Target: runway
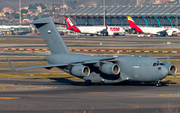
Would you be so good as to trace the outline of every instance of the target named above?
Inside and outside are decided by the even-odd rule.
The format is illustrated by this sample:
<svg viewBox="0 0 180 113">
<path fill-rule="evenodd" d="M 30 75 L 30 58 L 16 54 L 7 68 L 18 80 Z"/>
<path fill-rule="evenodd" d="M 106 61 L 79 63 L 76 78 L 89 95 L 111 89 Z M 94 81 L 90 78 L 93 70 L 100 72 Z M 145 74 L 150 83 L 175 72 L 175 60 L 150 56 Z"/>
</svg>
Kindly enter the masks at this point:
<svg viewBox="0 0 180 113">
<path fill-rule="evenodd" d="M 6 85 L 10 84 L 14 86 L 19 87 L 27 86 L 27 89 L 9 90 L 0 90 L 0 112 L 7 113 L 13 112 L 14 113 L 22 113 L 26 112 L 31 113 L 35 112 L 42 113 L 63 113 L 68 112 L 75 113 L 81 113 L 85 111 L 87 113 L 91 112 L 96 113 L 121 113 L 119 112 L 128 113 L 155 113 L 156 111 L 160 112 L 165 109 L 163 106 L 168 107 L 168 104 L 176 105 L 177 108 L 180 108 L 180 100 L 178 94 L 180 85 L 178 84 L 165 85 L 161 87 L 156 87 L 153 85 L 137 85 L 139 84 L 133 85 L 98 85 L 86 86 L 83 81 L 76 82 L 64 80 L 44 80 L 22 79 L 1 79 L 0 82 L 1 84 Z M 29 84 L 31 84 L 31 87 L 35 87 L 35 89 L 30 88 Z M 41 88 L 46 87 L 48 88 Z"/>
</svg>

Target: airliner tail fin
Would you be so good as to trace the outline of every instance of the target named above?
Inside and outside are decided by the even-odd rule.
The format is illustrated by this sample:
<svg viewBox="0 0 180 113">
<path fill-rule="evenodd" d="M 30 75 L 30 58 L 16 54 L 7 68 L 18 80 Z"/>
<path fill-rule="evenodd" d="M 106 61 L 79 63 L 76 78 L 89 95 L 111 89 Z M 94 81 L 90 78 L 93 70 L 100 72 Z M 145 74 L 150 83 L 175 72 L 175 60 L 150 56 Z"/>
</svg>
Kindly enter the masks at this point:
<svg viewBox="0 0 180 113">
<path fill-rule="evenodd" d="M 130 25 L 131 29 L 141 33 L 143 33 L 142 29 L 136 25 L 135 21 L 129 16 L 127 16 L 128 21 L 129 23 L 129 27 Z"/>
<path fill-rule="evenodd" d="M 69 18 L 70 17 L 65 17 L 68 27 L 67 29 L 77 32 L 81 32 L 80 31 L 72 22 Z"/>
</svg>

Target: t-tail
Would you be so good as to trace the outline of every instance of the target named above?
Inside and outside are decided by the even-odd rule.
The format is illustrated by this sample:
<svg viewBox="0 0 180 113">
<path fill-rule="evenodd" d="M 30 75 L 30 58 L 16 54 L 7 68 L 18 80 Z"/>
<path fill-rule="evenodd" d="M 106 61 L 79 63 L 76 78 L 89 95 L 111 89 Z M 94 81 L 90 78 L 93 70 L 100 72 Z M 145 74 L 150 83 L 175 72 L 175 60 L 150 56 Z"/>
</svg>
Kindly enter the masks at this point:
<svg viewBox="0 0 180 113">
<path fill-rule="evenodd" d="M 127 16 L 127 18 L 129 23 L 129 27 L 130 25 L 131 29 L 137 31 L 135 32 L 143 33 L 142 29 L 136 25 L 136 24 L 133 19 L 129 16 Z"/>
<path fill-rule="evenodd" d="M 67 29 L 77 32 L 81 32 L 72 22 L 69 18 L 70 17 L 65 17 L 66 21 L 68 26 Z"/>
<path fill-rule="evenodd" d="M 38 30 L 40 32 L 41 36 L 46 43 L 52 54 L 66 54 L 70 53 L 69 50 L 64 42 L 57 29 L 52 19 L 48 17 L 46 18 L 42 18 L 34 21 L 30 24 L 34 24 Z"/>
</svg>

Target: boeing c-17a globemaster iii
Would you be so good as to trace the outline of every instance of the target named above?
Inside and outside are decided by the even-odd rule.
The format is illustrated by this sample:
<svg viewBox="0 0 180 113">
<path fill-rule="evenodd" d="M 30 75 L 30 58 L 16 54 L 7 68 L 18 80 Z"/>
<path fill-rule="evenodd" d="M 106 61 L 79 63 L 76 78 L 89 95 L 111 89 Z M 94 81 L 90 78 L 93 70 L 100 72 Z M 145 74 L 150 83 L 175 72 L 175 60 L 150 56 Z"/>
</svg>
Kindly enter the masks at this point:
<svg viewBox="0 0 180 113">
<path fill-rule="evenodd" d="M 78 54 L 74 54 L 70 53 L 68 49 L 51 18 L 44 18 L 33 21 L 31 24 L 34 24 L 40 33 L 43 39 L 46 43 L 52 54 L 43 58 L 50 64 L 46 65 L 34 66 L 29 67 L 15 68 L 12 64 L 8 58 L 9 63 L 11 68 L 15 70 L 19 70 L 39 68 L 43 68 L 50 69 L 54 67 L 58 67 L 57 68 L 77 77 L 84 79 L 86 83 L 106 83 L 104 84 L 113 83 L 119 83 L 124 81 L 145 82 L 156 82 L 158 87 L 160 85 L 160 81 L 168 75 L 172 75 L 176 73 L 176 67 L 170 63 L 169 57 L 167 58 L 167 62 L 165 63 L 158 59 L 150 57 L 140 57 L 130 56 L 112 57 L 94 56 L 90 55 Z"/>
</svg>

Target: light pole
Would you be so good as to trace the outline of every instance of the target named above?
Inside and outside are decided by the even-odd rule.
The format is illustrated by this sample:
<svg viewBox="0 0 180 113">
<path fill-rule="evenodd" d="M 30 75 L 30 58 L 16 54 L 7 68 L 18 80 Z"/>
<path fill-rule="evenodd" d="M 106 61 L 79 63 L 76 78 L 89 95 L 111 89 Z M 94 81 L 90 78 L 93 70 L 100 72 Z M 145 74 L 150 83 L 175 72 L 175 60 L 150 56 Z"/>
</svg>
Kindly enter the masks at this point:
<svg viewBox="0 0 180 113">
<path fill-rule="evenodd" d="M 65 4 L 64 5 L 64 0 L 63 1 L 63 14 L 65 18 L 65 12 L 64 8 Z M 64 19 L 63 18 L 63 22 L 66 23 Z"/>
<path fill-rule="evenodd" d="M 139 0 L 137 0 L 137 7 L 139 4 Z"/>
<path fill-rule="evenodd" d="M 20 21 L 19 31 L 20 33 L 21 25 L 21 0 L 19 0 L 19 8 L 20 14 L 20 18 L 19 23 Z"/>
<path fill-rule="evenodd" d="M 104 12 L 104 27 L 105 25 L 105 0 L 103 0 Z"/>
<path fill-rule="evenodd" d="M 21 25 L 21 0 L 19 0 L 19 5 L 20 17 L 20 21 L 19 21 Z"/>
<path fill-rule="evenodd" d="M 63 16 L 65 14 L 64 9 L 64 0 L 63 1 Z"/>
</svg>

